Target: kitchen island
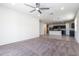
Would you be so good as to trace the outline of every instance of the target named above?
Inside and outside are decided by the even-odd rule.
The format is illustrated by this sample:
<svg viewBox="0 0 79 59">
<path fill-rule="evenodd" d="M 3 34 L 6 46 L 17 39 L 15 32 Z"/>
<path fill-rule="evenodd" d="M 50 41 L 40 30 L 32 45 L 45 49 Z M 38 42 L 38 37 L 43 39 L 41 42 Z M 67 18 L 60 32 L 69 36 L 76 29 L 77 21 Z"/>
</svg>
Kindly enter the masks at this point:
<svg viewBox="0 0 79 59">
<path fill-rule="evenodd" d="M 58 31 L 54 30 L 55 31 L 49 31 L 49 35 L 58 35 L 62 36 L 62 31 Z"/>
</svg>

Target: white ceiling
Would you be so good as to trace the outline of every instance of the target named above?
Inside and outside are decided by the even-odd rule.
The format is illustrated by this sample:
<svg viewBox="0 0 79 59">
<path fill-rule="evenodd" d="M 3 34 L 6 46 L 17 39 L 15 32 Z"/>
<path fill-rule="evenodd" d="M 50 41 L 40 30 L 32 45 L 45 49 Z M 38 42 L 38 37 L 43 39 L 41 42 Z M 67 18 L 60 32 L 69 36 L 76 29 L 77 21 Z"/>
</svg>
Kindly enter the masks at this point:
<svg viewBox="0 0 79 59">
<path fill-rule="evenodd" d="M 40 7 L 48 7 L 51 9 L 47 10 L 41 10 L 42 12 L 42 14 L 40 14 L 36 11 L 32 13 L 28 12 L 34 9 L 30 7 L 24 5 L 24 3 L 20 3 L 14 4 L 13 5 L 9 3 L 7 4 L 8 3 L 4 4 L 6 3 L 0 5 L 4 5 L 12 8 L 25 13 L 32 15 L 35 17 L 39 18 L 40 20 L 46 23 L 58 22 L 61 21 L 72 20 L 73 19 L 75 14 L 79 7 L 79 3 L 40 3 Z M 29 3 L 29 5 L 35 6 L 35 3 Z M 64 7 L 64 8 L 62 11 L 61 8 Z M 51 15 L 49 14 L 54 13 Z M 26 4 L 28 4 L 27 2 Z"/>
</svg>

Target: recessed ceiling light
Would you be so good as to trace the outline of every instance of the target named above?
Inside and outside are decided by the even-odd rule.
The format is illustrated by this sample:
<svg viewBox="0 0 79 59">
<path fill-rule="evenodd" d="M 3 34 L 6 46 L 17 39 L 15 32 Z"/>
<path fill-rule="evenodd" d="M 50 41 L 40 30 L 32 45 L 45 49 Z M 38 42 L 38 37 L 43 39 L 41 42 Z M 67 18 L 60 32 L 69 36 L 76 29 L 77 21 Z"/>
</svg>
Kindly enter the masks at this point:
<svg viewBox="0 0 79 59">
<path fill-rule="evenodd" d="M 17 3 L 12 3 L 10 4 L 15 5 Z"/>
<path fill-rule="evenodd" d="M 64 7 L 59 8 L 62 10 L 64 10 Z"/>
</svg>

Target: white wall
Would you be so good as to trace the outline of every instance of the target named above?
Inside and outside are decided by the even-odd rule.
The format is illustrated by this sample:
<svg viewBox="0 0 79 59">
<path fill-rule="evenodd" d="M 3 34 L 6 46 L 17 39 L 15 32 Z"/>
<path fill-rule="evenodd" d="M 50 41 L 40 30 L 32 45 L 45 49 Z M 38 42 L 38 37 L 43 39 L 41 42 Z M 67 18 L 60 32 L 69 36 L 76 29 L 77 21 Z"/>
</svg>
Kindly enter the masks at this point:
<svg viewBox="0 0 79 59">
<path fill-rule="evenodd" d="M 75 19 L 75 37 L 78 43 L 79 43 L 79 10 Z"/>
<path fill-rule="evenodd" d="M 39 20 L 35 18 L 32 16 L 18 12 L 11 9 L 7 8 L 3 6 L 0 6 L 0 45 L 2 45 L 15 42 L 17 41 L 26 40 L 32 38 L 40 36 L 39 35 Z"/>
</svg>

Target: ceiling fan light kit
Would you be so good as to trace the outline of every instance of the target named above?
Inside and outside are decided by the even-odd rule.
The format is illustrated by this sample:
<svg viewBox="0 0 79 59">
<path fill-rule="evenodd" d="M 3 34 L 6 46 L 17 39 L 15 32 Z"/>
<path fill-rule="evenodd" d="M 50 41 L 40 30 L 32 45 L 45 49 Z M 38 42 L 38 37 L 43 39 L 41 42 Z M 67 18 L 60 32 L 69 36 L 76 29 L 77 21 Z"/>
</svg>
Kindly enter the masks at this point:
<svg viewBox="0 0 79 59">
<path fill-rule="evenodd" d="M 50 8 L 40 8 L 40 3 L 36 3 L 35 5 L 37 5 L 35 7 L 28 4 L 24 4 L 26 3 L 23 4 L 32 8 L 33 8 L 35 9 L 29 12 L 31 13 L 35 11 L 37 11 L 41 14 L 42 14 L 41 10 L 48 10 Z"/>
</svg>

